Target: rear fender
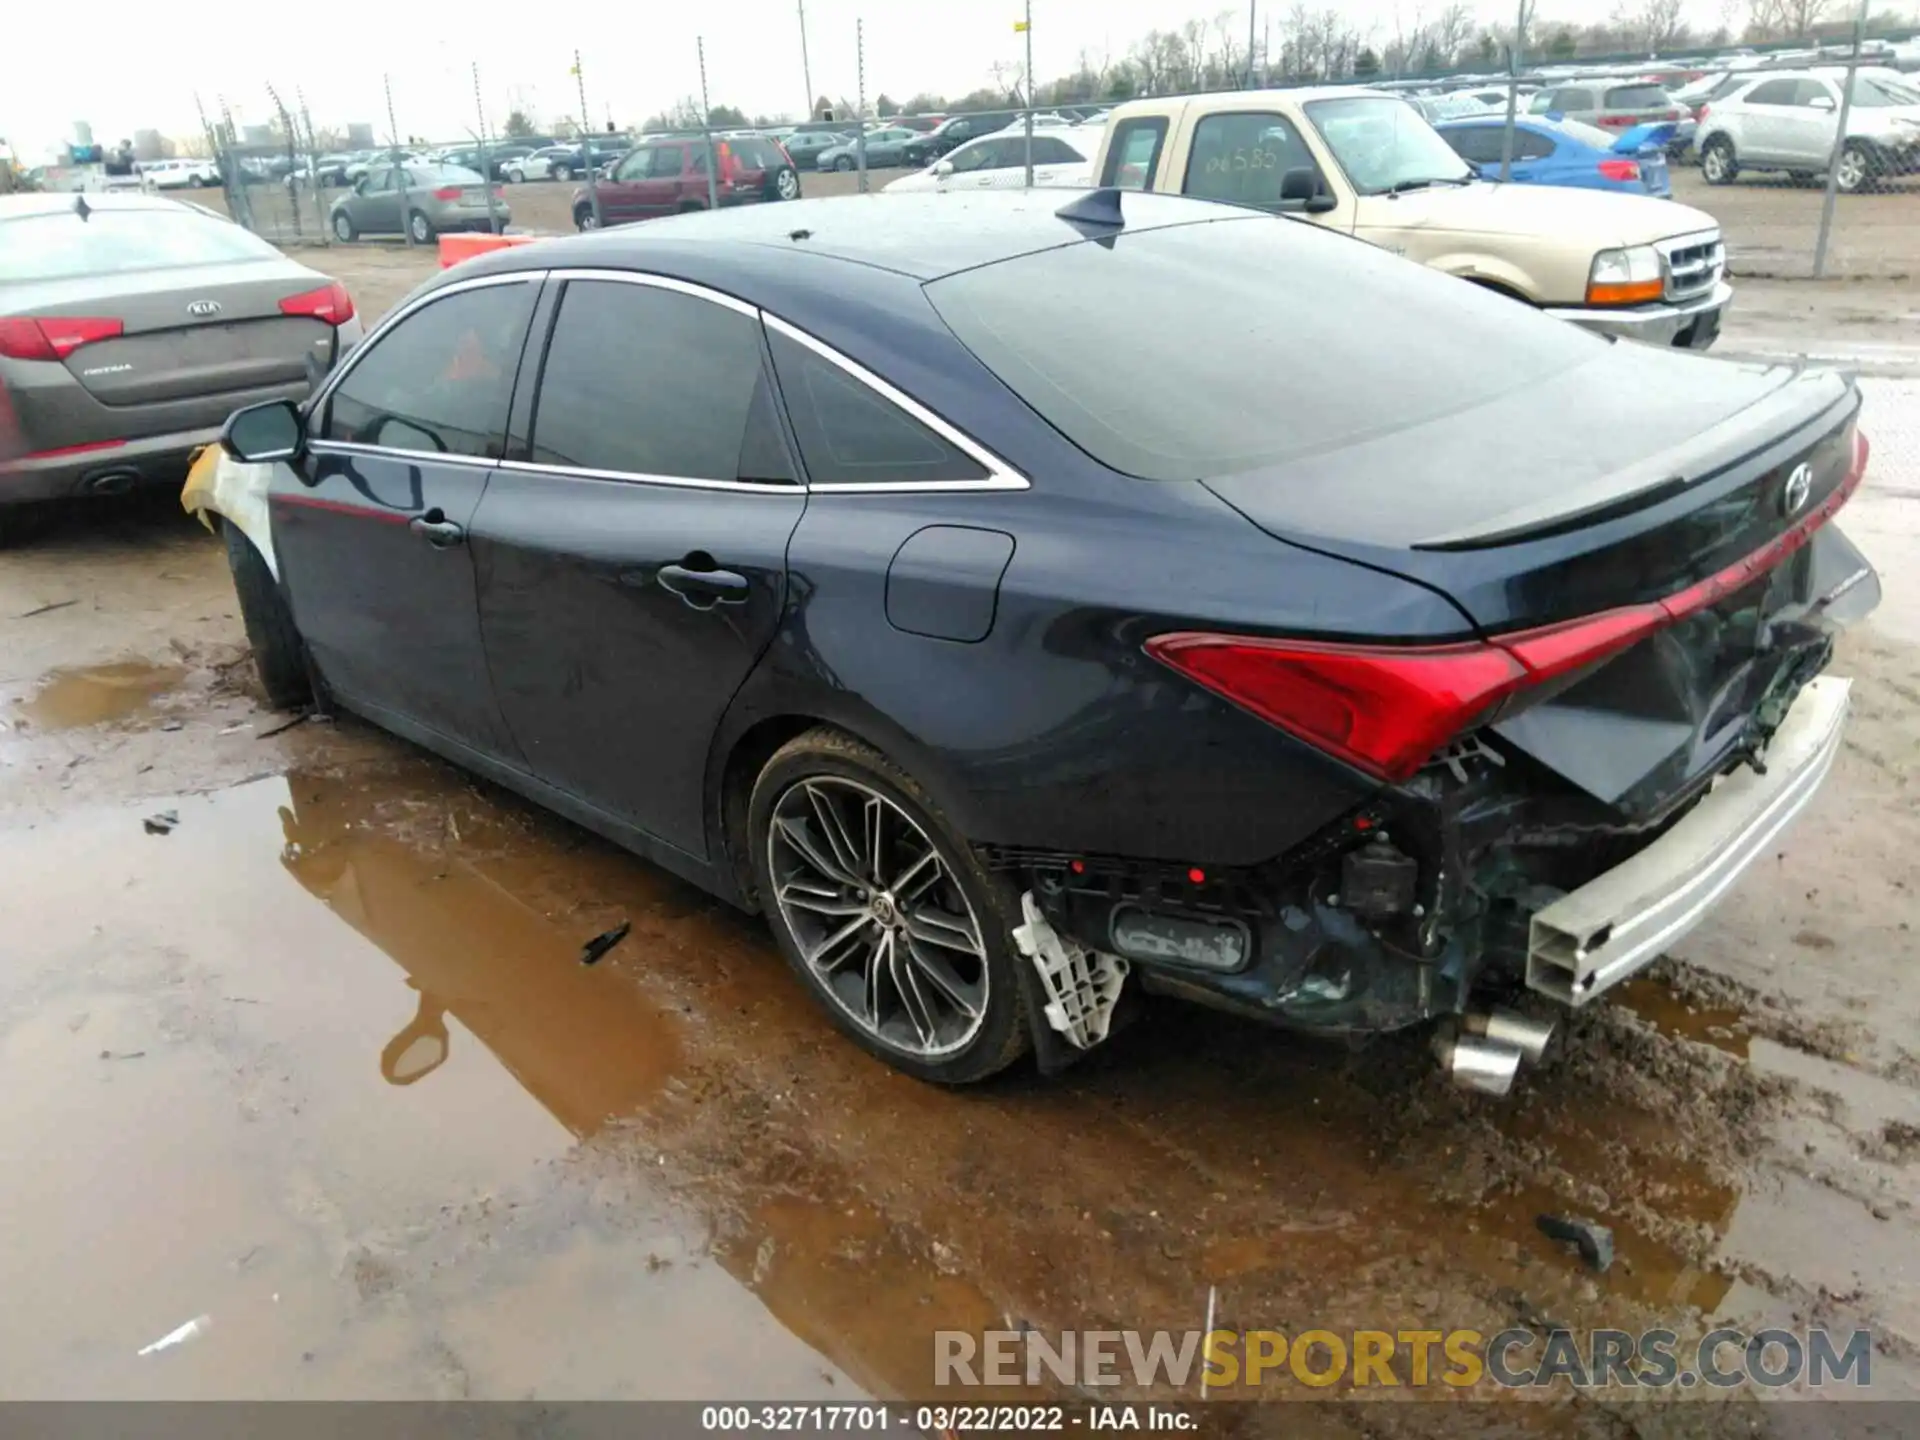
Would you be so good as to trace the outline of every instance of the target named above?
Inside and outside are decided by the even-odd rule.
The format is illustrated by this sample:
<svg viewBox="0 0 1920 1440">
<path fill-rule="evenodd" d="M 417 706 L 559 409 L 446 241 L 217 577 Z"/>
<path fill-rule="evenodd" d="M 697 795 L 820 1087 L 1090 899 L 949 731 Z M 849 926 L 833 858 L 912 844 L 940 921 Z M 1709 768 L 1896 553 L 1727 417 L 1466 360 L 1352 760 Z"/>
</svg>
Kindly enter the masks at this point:
<svg viewBox="0 0 1920 1440">
<path fill-rule="evenodd" d="M 211 533 L 217 529 L 211 516 L 218 515 L 228 520 L 246 536 L 260 554 L 277 582 L 279 578 L 272 540 L 268 504 L 268 494 L 276 463 L 245 463 L 231 458 L 219 444 L 205 447 L 194 458 L 180 498 L 184 510 L 198 517 Z"/>
</svg>

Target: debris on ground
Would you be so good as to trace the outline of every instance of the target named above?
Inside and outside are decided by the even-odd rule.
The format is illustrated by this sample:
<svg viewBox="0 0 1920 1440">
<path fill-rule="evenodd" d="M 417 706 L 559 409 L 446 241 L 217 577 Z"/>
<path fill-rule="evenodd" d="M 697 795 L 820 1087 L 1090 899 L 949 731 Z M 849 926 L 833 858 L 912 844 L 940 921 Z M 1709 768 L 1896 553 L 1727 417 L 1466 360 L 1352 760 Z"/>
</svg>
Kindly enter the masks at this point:
<svg viewBox="0 0 1920 1440">
<path fill-rule="evenodd" d="M 68 599 L 44 604 L 16 615 L 15 619 L 23 619 L 32 618 L 69 607 L 78 604 L 78 599 Z"/>
<path fill-rule="evenodd" d="M 164 811 L 144 818 L 143 825 L 147 834 L 167 836 L 179 823 L 178 811 Z"/>
<path fill-rule="evenodd" d="M 188 1321 L 137 1351 L 136 1356 L 144 1356 L 162 1351 L 188 1342 L 205 1333 L 210 1328 L 211 1320 L 209 1315 L 203 1314 Z"/>
<path fill-rule="evenodd" d="M 582 965 L 593 965 L 627 936 L 631 928 L 631 921 L 622 921 L 619 925 L 590 939 L 582 946 L 581 961 Z"/>
<path fill-rule="evenodd" d="M 141 1050 L 126 1052 L 117 1052 L 104 1049 L 99 1052 L 99 1058 L 103 1060 L 127 1060 L 145 1057 L 146 1052 Z"/>
<path fill-rule="evenodd" d="M 313 718 L 313 711 L 303 711 L 291 718 L 279 724 L 259 732 L 256 738 L 270 738 L 285 732 Z"/>
<path fill-rule="evenodd" d="M 1584 1261 L 1595 1270 L 1603 1273 L 1611 1267 L 1614 1256 L 1614 1244 L 1612 1230 L 1587 1219 L 1542 1214 L 1537 1217 L 1536 1224 L 1542 1232 L 1554 1240 L 1576 1244 Z"/>
<path fill-rule="evenodd" d="M 162 731 L 171 732 L 179 731 L 185 729 L 184 722 L 176 719 L 171 719 L 166 721 L 159 727 Z"/>
</svg>

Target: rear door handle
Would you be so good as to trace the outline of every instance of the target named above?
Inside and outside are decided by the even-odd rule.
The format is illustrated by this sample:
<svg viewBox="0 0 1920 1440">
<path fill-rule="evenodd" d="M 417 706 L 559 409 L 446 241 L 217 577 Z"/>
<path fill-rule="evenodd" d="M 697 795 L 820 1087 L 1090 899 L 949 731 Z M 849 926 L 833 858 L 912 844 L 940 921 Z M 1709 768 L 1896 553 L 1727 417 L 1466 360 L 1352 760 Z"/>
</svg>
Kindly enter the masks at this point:
<svg viewBox="0 0 1920 1440">
<path fill-rule="evenodd" d="M 441 519 L 437 520 L 418 515 L 408 522 L 411 533 L 425 537 L 430 545 L 439 550 L 464 543 L 465 533 L 463 527 L 456 523 Z"/>
<path fill-rule="evenodd" d="M 716 604 L 738 604 L 746 599 L 750 589 L 748 578 L 736 572 L 716 569 L 691 569 L 678 563 L 662 566 L 657 575 L 659 584 L 694 608 L 707 609 Z"/>
</svg>

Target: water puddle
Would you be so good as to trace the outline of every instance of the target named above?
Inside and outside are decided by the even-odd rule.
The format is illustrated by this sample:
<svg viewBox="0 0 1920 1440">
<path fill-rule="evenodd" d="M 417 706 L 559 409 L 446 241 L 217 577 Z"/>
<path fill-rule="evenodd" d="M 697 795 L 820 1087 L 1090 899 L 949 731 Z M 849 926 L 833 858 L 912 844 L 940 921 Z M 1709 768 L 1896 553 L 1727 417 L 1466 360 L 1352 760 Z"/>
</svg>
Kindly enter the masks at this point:
<svg viewBox="0 0 1920 1440">
<path fill-rule="evenodd" d="M 1609 997 L 1669 1037 L 1702 1043 L 1746 1060 L 1752 1037 L 1748 1018 L 1742 1010 L 1698 1005 L 1681 997 L 1663 979 L 1643 974 L 1621 984 Z"/>
<path fill-rule="evenodd" d="M 128 721 L 147 712 L 155 700 L 179 683 L 185 673 L 180 667 L 154 665 L 142 662 L 119 662 L 90 667 L 55 670 L 45 677 L 33 695 L 16 707 L 29 726 L 46 730 L 69 729 Z"/>
<path fill-rule="evenodd" d="M 0 1318 L 0 1394 L 39 1397 L 739 1396 L 746 1377 L 727 1357 L 751 1352 L 772 1396 L 929 1395 L 936 1330 L 1197 1327 L 1214 1292 L 1222 1324 L 1296 1330 L 1329 1320 L 1390 1329 L 1514 1323 L 1513 1301 L 1578 1327 L 1710 1313 L 1728 1287 L 1702 1260 L 1731 1226 L 1741 1192 L 1672 1113 L 1610 1093 L 1620 1077 L 1570 1064 L 1542 1069 L 1511 1101 L 1484 1104 L 1439 1088 L 1423 1044 L 1381 1045 L 1357 1054 L 1188 1009 L 1168 1010 L 1053 1081 L 1022 1073 L 962 1096 L 906 1080 L 846 1043 L 811 1004 L 759 927 L 632 858 L 417 758 L 320 769 L 168 802 L 180 824 L 164 837 L 144 833 L 140 809 L 82 812 L 0 837 L 21 947 L 0 974 L 0 1097 L 0 1154 L 35 1157 L 0 1190 L 0 1231 L 39 1239 L 0 1250 L 0 1292 L 51 1298 Z M 1534 1228 L 1540 1213 L 1586 1213 L 1614 1228 L 1619 1260 L 1599 1277 Z M 581 964 L 582 943 L 623 920 L 631 933 L 596 965 Z M 136 1353 L 202 1313 L 214 1321 L 189 1344 Z"/>
</svg>

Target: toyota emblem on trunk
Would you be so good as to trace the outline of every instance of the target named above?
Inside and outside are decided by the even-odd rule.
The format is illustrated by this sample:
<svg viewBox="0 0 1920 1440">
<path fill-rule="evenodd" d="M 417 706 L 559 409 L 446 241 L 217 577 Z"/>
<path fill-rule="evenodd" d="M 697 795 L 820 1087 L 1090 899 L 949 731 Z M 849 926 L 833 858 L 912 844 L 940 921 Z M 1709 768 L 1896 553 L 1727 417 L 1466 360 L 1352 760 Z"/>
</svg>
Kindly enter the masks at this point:
<svg viewBox="0 0 1920 1440">
<path fill-rule="evenodd" d="M 1797 512 L 1808 501 L 1812 483 L 1812 472 L 1810 464 L 1803 462 L 1794 468 L 1784 485 L 1781 498 L 1782 515 L 1790 516 Z"/>
<path fill-rule="evenodd" d="M 220 303 L 213 300 L 203 299 L 189 303 L 186 308 L 189 315 L 196 317 L 209 317 L 219 314 L 223 308 Z"/>
</svg>

